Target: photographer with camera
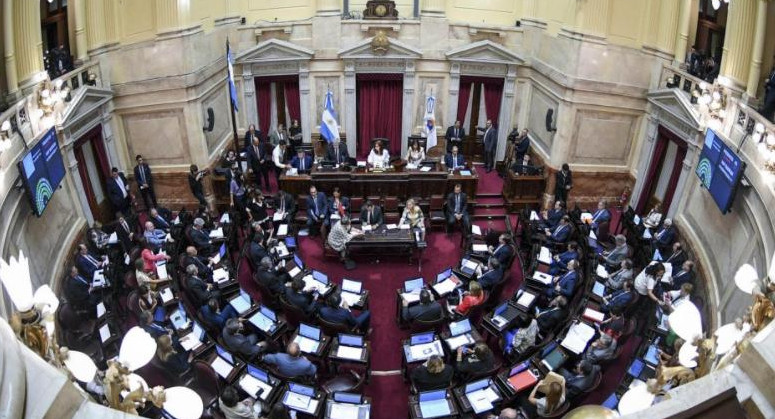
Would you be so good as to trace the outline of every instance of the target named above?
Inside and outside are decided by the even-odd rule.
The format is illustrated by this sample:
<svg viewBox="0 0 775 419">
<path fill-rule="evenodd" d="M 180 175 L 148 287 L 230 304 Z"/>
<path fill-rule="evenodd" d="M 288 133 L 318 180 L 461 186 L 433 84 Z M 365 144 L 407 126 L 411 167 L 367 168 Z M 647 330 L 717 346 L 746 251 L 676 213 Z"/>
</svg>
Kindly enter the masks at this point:
<svg viewBox="0 0 775 419">
<path fill-rule="evenodd" d="M 203 187 L 202 182 L 202 178 L 210 173 L 209 169 L 199 170 L 197 165 L 193 164 L 190 167 L 190 172 L 188 178 L 189 186 L 192 193 L 197 199 L 202 207 L 207 205 L 204 195 Z"/>
</svg>

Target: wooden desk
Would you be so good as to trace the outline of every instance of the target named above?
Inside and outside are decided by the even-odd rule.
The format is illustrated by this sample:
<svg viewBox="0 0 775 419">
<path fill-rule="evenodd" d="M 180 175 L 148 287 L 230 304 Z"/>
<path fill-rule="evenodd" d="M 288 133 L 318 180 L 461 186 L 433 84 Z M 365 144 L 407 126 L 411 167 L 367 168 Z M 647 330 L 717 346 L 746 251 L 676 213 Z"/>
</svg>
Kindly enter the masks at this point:
<svg viewBox="0 0 775 419">
<path fill-rule="evenodd" d="M 545 190 L 546 179 L 542 176 L 537 176 L 517 175 L 509 168 L 504 180 L 502 195 L 507 204 L 510 211 L 516 211 L 520 209 L 530 209 L 539 210 L 543 202 L 543 197 Z"/>
<path fill-rule="evenodd" d="M 422 419 L 423 417 L 420 406 L 419 395 L 409 395 L 409 410 L 411 419 Z M 442 417 L 444 418 L 455 418 L 459 417 L 460 412 L 455 401 L 454 397 L 448 389 L 446 392 L 446 399 L 449 405 L 450 414 Z"/>
<path fill-rule="evenodd" d="M 379 256 L 386 255 L 403 255 L 408 257 L 411 263 L 415 249 L 420 249 L 421 253 L 423 248 L 417 245 L 414 232 L 410 229 L 394 229 L 388 230 L 385 225 L 381 225 L 377 230 L 366 232 L 361 236 L 356 237 L 347 243 L 347 249 L 351 256 L 357 254 L 374 255 Z M 423 256 L 420 254 L 418 260 Z"/>
<path fill-rule="evenodd" d="M 462 412 L 473 414 L 475 413 L 467 394 L 465 391 L 466 384 L 453 388 L 452 392 L 455 397 Z M 503 401 L 503 395 L 495 381 L 491 379 L 490 383 L 488 387 L 497 395 L 497 399 L 492 401 L 493 409 L 478 413 L 478 415 L 482 415 L 495 409 L 498 409 Z"/>
<path fill-rule="evenodd" d="M 456 172 L 450 175 L 441 164 L 437 164 L 436 170 L 425 172 L 414 170 L 375 172 L 367 171 L 362 168 L 353 168 L 351 172 L 340 169 L 320 169 L 314 166 L 310 174 L 294 176 L 281 175 L 279 182 L 281 189 L 296 196 L 308 194 L 310 185 L 314 184 L 319 190 L 329 194 L 335 187 L 339 187 L 343 196 L 351 197 L 386 196 L 396 196 L 402 201 L 412 197 L 428 198 L 432 195 L 440 194 L 444 195 L 453 191 L 455 183 L 460 183 L 464 192 L 471 198 L 475 197 L 478 184 L 478 176 L 475 169 L 471 170 L 471 176 L 464 176 Z"/>
</svg>

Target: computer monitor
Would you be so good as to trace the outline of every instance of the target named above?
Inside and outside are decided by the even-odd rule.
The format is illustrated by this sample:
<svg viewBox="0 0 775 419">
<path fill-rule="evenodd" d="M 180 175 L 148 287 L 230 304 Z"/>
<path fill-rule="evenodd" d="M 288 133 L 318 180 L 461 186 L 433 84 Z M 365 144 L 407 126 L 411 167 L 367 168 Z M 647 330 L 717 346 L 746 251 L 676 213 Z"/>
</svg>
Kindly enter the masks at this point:
<svg viewBox="0 0 775 419">
<path fill-rule="evenodd" d="M 465 318 L 461 320 L 456 322 L 450 322 L 449 326 L 450 332 L 452 336 L 457 336 L 465 334 L 471 331 L 471 327 L 470 322 L 468 318 Z"/>
<path fill-rule="evenodd" d="M 486 388 L 490 386 L 490 380 L 489 378 L 485 378 L 468 384 L 466 384 L 464 392 L 467 394 L 478 390 Z"/>
<path fill-rule="evenodd" d="M 425 333 L 416 334 L 412 335 L 410 339 L 410 345 L 416 345 L 428 343 L 432 342 L 434 339 L 434 332 L 429 332 Z"/>
<path fill-rule="evenodd" d="M 260 312 L 266 317 L 273 321 L 277 321 L 276 313 L 274 311 L 263 305 L 261 305 L 260 308 Z"/>
<path fill-rule="evenodd" d="M 452 276 L 452 268 L 450 267 L 438 274 L 437 273 L 436 279 L 436 283 L 439 283 Z"/>
<path fill-rule="evenodd" d="M 321 272 L 314 270 L 313 269 L 312 275 L 314 280 L 315 280 L 323 284 L 328 284 L 328 279 L 327 275 L 326 275 Z"/>
<path fill-rule="evenodd" d="M 250 304 L 252 304 L 252 300 L 250 295 L 245 291 L 244 291 L 241 287 L 239 292 L 241 297 Z"/>
<path fill-rule="evenodd" d="M 501 314 L 507 310 L 508 306 L 508 302 L 504 302 L 499 305 L 498 305 L 494 311 L 494 315 L 496 316 Z"/>
<path fill-rule="evenodd" d="M 335 402 L 347 403 L 356 404 L 361 404 L 363 400 L 362 395 L 354 393 L 340 392 L 335 392 L 333 396 Z"/>
<path fill-rule="evenodd" d="M 446 390 L 432 390 L 434 391 L 419 392 L 419 401 L 424 402 L 438 400 L 446 398 Z"/>
<path fill-rule="evenodd" d="M 319 328 L 315 327 L 302 323 L 300 323 L 299 328 L 299 334 L 310 339 L 318 341 L 320 340 L 320 334 L 321 332 Z"/>
<path fill-rule="evenodd" d="M 200 341 L 204 341 L 206 333 L 204 329 L 196 322 L 193 322 L 193 327 L 192 332 L 196 338 L 197 337 Z"/>
<path fill-rule="evenodd" d="M 247 369 L 248 374 L 257 379 L 263 382 L 268 383 L 269 381 L 268 373 L 264 370 L 253 366 L 248 364 Z"/>
<path fill-rule="evenodd" d="M 290 383 L 289 386 L 289 390 L 292 392 L 299 394 L 305 395 L 310 397 L 314 397 L 315 393 L 315 392 L 314 388 L 307 386 L 295 383 Z"/>
<path fill-rule="evenodd" d="M 234 361 L 232 355 L 227 351 L 219 345 L 216 344 L 215 347 L 216 347 L 216 351 L 218 355 L 219 356 L 229 363 L 233 365 Z"/>
<path fill-rule="evenodd" d="M 294 254 L 293 256 L 295 264 L 300 268 L 298 269 L 303 269 L 304 267 L 304 265 L 301 259 L 298 255 L 299 254 Z"/>
<path fill-rule="evenodd" d="M 424 284 L 424 281 L 422 277 L 418 277 L 420 278 L 409 279 L 411 280 L 406 280 L 404 286 L 404 291 L 407 292 L 412 292 L 419 289 L 423 288 Z"/>
<path fill-rule="evenodd" d="M 343 279 L 342 284 L 342 290 L 345 291 L 357 294 L 360 294 L 362 291 L 362 282 L 347 279 Z"/>
<path fill-rule="evenodd" d="M 364 342 L 363 336 L 348 334 L 341 334 L 340 332 L 339 336 L 339 342 L 341 345 L 357 347 L 362 347 Z"/>
<path fill-rule="evenodd" d="M 227 248 L 226 243 L 222 243 L 219 249 L 219 254 L 221 259 L 223 259 L 225 257 L 227 250 Z"/>
</svg>

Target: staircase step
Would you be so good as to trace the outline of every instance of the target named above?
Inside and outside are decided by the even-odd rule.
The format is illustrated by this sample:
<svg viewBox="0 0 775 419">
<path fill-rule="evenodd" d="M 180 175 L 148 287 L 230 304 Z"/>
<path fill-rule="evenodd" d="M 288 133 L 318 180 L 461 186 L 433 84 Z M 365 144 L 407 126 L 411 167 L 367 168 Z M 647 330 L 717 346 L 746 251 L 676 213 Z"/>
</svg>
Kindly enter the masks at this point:
<svg viewBox="0 0 775 419">
<path fill-rule="evenodd" d="M 476 198 L 477 200 L 483 198 L 502 198 L 502 194 L 500 193 L 476 193 Z"/>
<path fill-rule="evenodd" d="M 477 198 L 476 202 L 478 204 L 476 205 L 483 204 L 505 204 L 505 202 L 502 197 L 485 197 L 483 198 Z"/>
</svg>

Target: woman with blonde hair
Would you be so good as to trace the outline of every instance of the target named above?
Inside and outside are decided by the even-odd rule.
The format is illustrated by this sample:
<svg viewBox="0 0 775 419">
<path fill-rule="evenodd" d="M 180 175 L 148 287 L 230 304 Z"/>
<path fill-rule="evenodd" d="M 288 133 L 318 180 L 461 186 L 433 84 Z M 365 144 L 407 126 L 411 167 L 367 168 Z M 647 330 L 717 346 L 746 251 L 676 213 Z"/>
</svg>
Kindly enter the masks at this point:
<svg viewBox="0 0 775 419">
<path fill-rule="evenodd" d="M 157 346 L 156 355 L 164 368 L 171 371 L 175 374 L 179 375 L 189 371 L 191 367 L 190 363 L 193 356 L 193 353 L 188 354 L 184 352 L 179 354 L 175 349 L 171 337 L 167 334 L 163 334 L 157 338 Z"/>
<path fill-rule="evenodd" d="M 424 217 L 423 213 L 421 209 L 411 197 L 406 202 L 405 208 L 400 219 L 399 226 L 408 224 L 410 228 L 416 232 L 419 232 L 419 241 L 424 241 L 425 230 Z"/>
<path fill-rule="evenodd" d="M 476 281 L 471 281 L 469 284 L 469 290 L 464 293 L 461 303 L 457 306 L 456 311 L 462 315 L 467 315 L 471 308 L 472 308 L 483 303 L 485 299 L 485 295 L 483 290 L 480 284 Z"/>
<path fill-rule="evenodd" d="M 565 402 L 565 394 L 564 381 L 553 381 L 547 385 L 545 385 L 544 379 L 533 388 L 531 393 L 528 397 L 528 401 L 535 410 L 536 414 L 539 416 L 547 416 L 556 412 Z M 537 397 L 536 395 L 540 389 L 544 393 L 544 397 Z"/>
<path fill-rule="evenodd" d="M 445 364 L 442 358 L 437 355 L 433 355 L 422 365 L 412 371 L 411 376 L 412 383 L 418 391 L 424 391 L 436 389 L 442 389 L 450 386 L 453 375 L 453 368 Z"/>
</svg>

